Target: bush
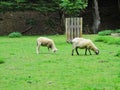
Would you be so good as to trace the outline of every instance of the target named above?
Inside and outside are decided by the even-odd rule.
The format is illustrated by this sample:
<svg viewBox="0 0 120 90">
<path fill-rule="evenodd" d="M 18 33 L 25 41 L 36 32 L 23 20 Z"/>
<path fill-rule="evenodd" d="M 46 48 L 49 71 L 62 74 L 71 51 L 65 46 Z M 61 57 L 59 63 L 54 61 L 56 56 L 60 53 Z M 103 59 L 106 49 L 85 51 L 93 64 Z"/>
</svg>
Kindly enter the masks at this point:
<svg viewBox="0 0 120 90">
<path fill-rule="evenodd" d="M 113 34 L 113 30 L 106 30 L 98 32 L 98 35 L 103 36 L 107 35 L 111 35 L 112 32 Z"/>
<path fill-rule="evenodd" d="M 23 35 L 19 32 L 13 32 L 8 35 L 10 38 L 21 37 Z"/>
</svg>

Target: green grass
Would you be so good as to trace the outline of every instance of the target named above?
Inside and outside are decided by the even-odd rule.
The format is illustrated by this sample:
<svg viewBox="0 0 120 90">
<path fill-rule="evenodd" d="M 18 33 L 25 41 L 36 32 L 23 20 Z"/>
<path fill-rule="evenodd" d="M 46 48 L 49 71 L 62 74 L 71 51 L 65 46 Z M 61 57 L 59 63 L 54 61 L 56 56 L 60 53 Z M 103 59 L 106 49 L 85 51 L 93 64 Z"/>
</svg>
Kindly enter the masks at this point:
<svg viewBox="0 0 120 90">
<path fill-rule="evenodd" d="M 96 40 L 94 41 L 101 42 L 102 42 L 110 44 L 115 44 L 120 45 L 120 38 L 119 37 L 107 36 L 100 36 L 96 37 Z"/>
<path fill-rule="evenodd" d="M 119 37 L 107 36 L 100 36 L 96 37 L 95 41 L 98 42 L 102 42 L 106 43 L 110 45 L 111 44 L 120 45 L 120 38 Z M 116 55 L 117 56 L 119 56 L 120 58 L 120 48 L 116 51 L 118 51 Z"/>
<path fill-rule="evenodd" d="M 65 35 L 55 35 L 53 36 L 46 36 L 50 38 L 51 38 L 55 41 L 57 49 L 59 50 L 55 53 L 48 52 L 47 48 L 45 47 L 41 47 L 41 54 L 37 55 L 36 52 L 36 40 L 38 36 L 24 36 L 20 38 L 16 38 L 0 37 L 0 59 L 5 62 L 1 64 L 0 65 L 0 90 L 120 90 L 120 58 L 116 56 L 117 50 L 119 49 L 119 45 L 114 45 L 116 44 L 109 45 L 105 43 L 101 42 L 94 42 L 96 45 L 100 50 L 100 54 L 96 56 L 93 52 L 92 55 L 90 55 L 84 56 L 84 50 L 79 50 L 80 55 L 78 57 L 77 55 L 71 56 L 71 52 L 72 46 L 71 44 L 66 43 L 66 39 Z M 83 37 L 89 38 L 93 40 L 93 42 L 96 38 L 96 35 L 84 35 Z"/>
<path fill-rule="evenodd" d="M 107 36 L 112 34 L 113 33 L 120 33 L 120 29 L 115 29 L 117 30 L 105 30 L 98 32 L 98 35 L 101 36 Z"/>
<path fill-rule="evenodd" d="M 98 35 L 103 36 L 109 35 L 113 32 L 115 31 L 112 30 L 106 30 L 98 32 Z"/>
</svg>

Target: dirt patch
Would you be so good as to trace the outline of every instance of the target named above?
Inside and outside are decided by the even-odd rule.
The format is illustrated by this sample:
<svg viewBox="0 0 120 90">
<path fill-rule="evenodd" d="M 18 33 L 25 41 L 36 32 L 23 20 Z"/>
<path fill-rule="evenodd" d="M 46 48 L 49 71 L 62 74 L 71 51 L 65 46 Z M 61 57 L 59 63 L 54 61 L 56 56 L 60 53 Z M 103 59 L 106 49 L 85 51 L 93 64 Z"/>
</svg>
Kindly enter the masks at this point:
<svg viewBox="0 0 120 90">
<path fill-rule="evenodd" d="M 19 11 L 15 12 L 11 12 L 1 13 L 0 16 L 0 35 L 7 35 L 12 32 L 16 31 L 20 32 L 25 35 L 36 35 L 51 34 L 61 34 L 65 32 L 61 30 L 59 15 L 57 12 L 51 13 L 52 12 L 47 13 L 43 13 L 35 11 L 27 11 L 21 12 L 23 11 Z"/>
</svg>

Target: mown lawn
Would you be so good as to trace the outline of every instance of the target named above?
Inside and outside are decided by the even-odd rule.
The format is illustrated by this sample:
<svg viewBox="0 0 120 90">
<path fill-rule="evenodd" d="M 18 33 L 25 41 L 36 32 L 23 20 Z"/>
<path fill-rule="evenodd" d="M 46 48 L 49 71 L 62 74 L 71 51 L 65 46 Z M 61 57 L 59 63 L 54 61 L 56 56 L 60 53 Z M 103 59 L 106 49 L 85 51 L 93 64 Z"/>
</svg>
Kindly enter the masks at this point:
<svg viewBox="0 0 120 90">
<path fill-rule="evenodd" d="M 24 36 L 20 38 L 10 38 L 3 36 L 0 37 L 0 60 L 5 62 L 0 64 L 0 90 L 120 90 L 120 58 L 116 56 L 117 51 L 120 47 L 119 45 L 109 45 L 105 43 L 99 42 L 94 42 L 96 45 L 100 50 L 100 55 L 95 55 L 92 51 L 92 55 L 89 55 L 89 53 L 86 57 L 84 54 L 84 50 L 79 50 L 80 55 L 78 57 L 77 55 L 71 56 L 71 52 L 72 46 L 71 44 L 66 43 L 66 39 L 65 35 L 55 35 L 51 36 L 46 36 L 50 38 L 51 38 L 55 41 L 57 49 L 59 50 L 55 53 L 48 52 L 47 48 L 45 47 L 41 47 L 41 54 L 37 55 L 36 52 L 36 40 L 38 36 Z M 84 35 L 83 37 L 89 38 L 93 40 L 94 41 L 96 37 L 96 35 Z"/>
</svg>

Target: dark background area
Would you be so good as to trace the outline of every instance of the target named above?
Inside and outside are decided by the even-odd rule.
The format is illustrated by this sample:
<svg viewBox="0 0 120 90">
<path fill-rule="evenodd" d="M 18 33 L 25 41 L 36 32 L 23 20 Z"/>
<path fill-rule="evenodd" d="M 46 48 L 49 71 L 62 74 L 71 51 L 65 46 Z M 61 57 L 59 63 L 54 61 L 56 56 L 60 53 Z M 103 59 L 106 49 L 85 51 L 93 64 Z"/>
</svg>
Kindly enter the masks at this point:
<svg viewBox="0 0 120 90">
<path fill-rule="evenodd" d="M 0 13 L 0 35 L 7 35 L 12 32 L 16 31 L 20 32 L 25 35 L 42 35 L 59 34 L 63 34 L 65 33 L 65 29 L 61 27 L 60 18 L 59 12 L 41 12 L 30 10 L 26 10 L 28 11 L 10 11 L 2 13 Z M 109 29 L 107 30 L 113 29 L 111 30 L 119 29 L 120 27 L 120 12 L 118 8 L 118 4 L 117 0 L 98 0 L 100 14 L 101 22 L 99 29 L 99 31 L 105 30 Z M 92 0 L 89 0 L 88 7 L 81 13 L 80 14 L 81 17 L 83 17 L 83 33 L 92 33 L 91 26 L 92 28 L 93 18 L 92 11 L 93 9 L 92 4 Z"/>
<path fill-rule="evenodd" d="M 101 23 L 99 29 L 99 31 L 105 30 L 109 30 L 113 29 L 111 30 L 119 29 L 120 27 L 120 12 L 118 6 L 118 1 L 116 0 L 98 0 L 99 10 L 100 17 L 101 19 Z M 85 13 L 82 15 L 84 19 L 83 23 L 84 21 L 84 26 L 85 28 L 88 23 L 89 28 L 90 30 L 93 22 L 93 18 L 92 11 L 93 10 L 92 5 L 92 0 L 89 0 L 88 6 L 85 12 Z"/>
</svg>

